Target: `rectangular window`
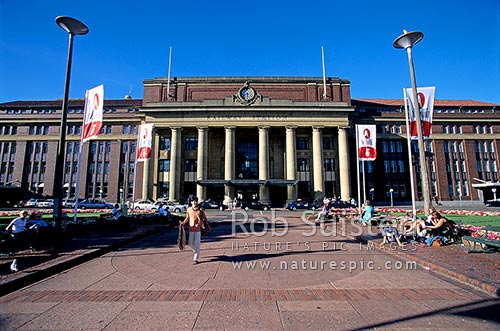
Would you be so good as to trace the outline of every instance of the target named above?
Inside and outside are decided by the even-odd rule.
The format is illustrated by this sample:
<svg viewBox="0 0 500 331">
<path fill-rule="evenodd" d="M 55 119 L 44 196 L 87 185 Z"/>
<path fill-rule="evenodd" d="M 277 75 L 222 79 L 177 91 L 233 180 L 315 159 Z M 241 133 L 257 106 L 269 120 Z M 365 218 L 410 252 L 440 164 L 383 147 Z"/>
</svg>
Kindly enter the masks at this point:
<svg viewBox="0 0 500 331">
<path fill-rule="evenodd" d="M 402 160 L 398 160 L 398 164 L 399 170 L 400 173 L 404 173 L 405 172 L 404 167 L 404 161 Z"/>
<path fill-rule="evenodd" d="M 197 160 L 193 159 L 187 159 L 185 160 L 185 164 L 184 171 L 187 172 L 196 172 L 197 170 Z"/>
<path fill-rule="evenodd" d="M 297 159 L 297 168 L 299 172 L 305 172 L 309 171 L 309 159 L 306 159 L 301 158 Z"/>
<path fill-rule="evenodd" d="M 186 137 L 185 140 L 185 150 L 197 150 L 198 140 L 198 138 L 194 137 Z"/>
<path fill-rule="evenodd" d="M 160 137 L 160 150 L 170 150 L 171 148 L 171 138 L 169 137 Z"/>
<path fill-rule="evenodd" d="M 382 149 L 383 153 L 388 153 L 388 145 L 386 141 L 382 141 Z"/>
<path fill-rule="evenodd" d="M 334 150 L 334 138 L 332 137 L 323 137 L 323 150 Z"/>
<path fill-rule="evenodd" d="M 397 142 L 396 143 L 396 150 L 398 153 L 402 153 L 403 151 L 402 143 L 399 141 Z"/>
<path fill-rule="evenodd" d="M 334 159 L 330 158 L 325 158 L 324 161 L 324 170 L 327 171 L 334 171 Z"/>
<path fill-rule="evenodd" d="M 169 172 L 170 170 L 170 160 L 160 160 L 159 165 L 159 171 L 162 172 Z"/>
<path fill-rule="evenodd" d="M 299 150 L 308 150 L 310 149 L 309 144 L 309 137 L 297 137 L 296 146 L 298 151 Z"/>
</svg>

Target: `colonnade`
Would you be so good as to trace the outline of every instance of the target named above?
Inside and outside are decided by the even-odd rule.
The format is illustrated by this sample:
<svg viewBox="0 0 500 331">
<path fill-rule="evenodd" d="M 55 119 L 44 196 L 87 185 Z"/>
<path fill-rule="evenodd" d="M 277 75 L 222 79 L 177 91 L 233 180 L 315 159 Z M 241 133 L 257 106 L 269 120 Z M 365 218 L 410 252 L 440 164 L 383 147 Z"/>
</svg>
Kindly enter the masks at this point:
<svg viewBox="0 0 500 331">
<path fill-rule="evenodd" d="M 169 200 L 176 201 L 180 200 L 180 179 L 183 174 L 181 170 L 181 144 L 182 128 L 176 127 L 171 127 L 170 171 L 169 176 Z M 322 199 L 324 195 L 323 144 L 323 126 L 313 126 L 312 131 L 312 174 L 314 199 Z M 351 196 L 350 179 L 349 152 L 346 128 L 338 127 L 338 145 L 339 173 L 336 177 L 340 182 L 340 195 L 342 200 L 349 200 Z M 297 180 L 297 165 L 296 132 L 299 126 L 286 126 L 285 141 L 285 160 L 284 179 L 290 183 Z M 269 167 L 270 163 L 269 126 L 258 126 L 258 181 L 263 182 L 271 179 Z M 236 161 L 236 148 L 235 144 L 237 126 L 225 126 L 224 171 L 224 178 L 226 182 L 237 179 L 235 171 Z M 208 127 L 198 127 L 197 165 L 196 180 L 208 180 Z M 226 184 L 224 188 L 224 203 L 230 204 L 235 195 L 234 186 Z M 259 200 L 263 202 L 270 202 L 269 186 L 262 184 L 259 188 Z M 297 185 L 287 185 L 287 200 L 292 201 L 297 199 Z M 196 194 L 201 199 L 207 198 L 206 187 L 198 184 Z M 149 178 L 146 174 L 149 167 L 145 167 L 145 178 Z"/>
</svg>

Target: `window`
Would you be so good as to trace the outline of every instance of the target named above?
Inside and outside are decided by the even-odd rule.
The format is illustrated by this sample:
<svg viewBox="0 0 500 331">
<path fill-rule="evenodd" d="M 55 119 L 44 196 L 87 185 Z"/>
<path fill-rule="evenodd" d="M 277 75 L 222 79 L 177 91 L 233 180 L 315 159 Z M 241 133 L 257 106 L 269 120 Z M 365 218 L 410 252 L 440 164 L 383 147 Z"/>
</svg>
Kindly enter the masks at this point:
<svg viewBox="0 0 500 331">
<path fill-rule="evenodd" d="M 324 170 L 327 171 L 334 171 L 334 166 L 335 166 L 333 158 L 325 158 L 324 161 Z"/>
<path fill-rule="evenodd" d="M 390 169 L 390 165 L 389 161 L 385 160 L 384 163 L 384 169 L 385 173 L 389 173 L 391 172 Z"/>
<path fill-rule="evenodd" d="M 397 142 L 396 143 L 396 150 L 398 153 L 402 153 L 403 151 L 402 143 L 399 141 Z"/>
<path fill-rule="evenodd" d="M 198 138 L 194 137 L 186 137 L 185 140 L 185 150 L 197 150 L 198 140 Z"/>
<path fill-rule="evenodd" d="M 391 172 L 393 173 L 397 173 L 398 171 L 397 164 L 395 160 L 391 160 Z"/>
<path fill-rule="evenodd" d="M 196 172 L 197 170 L 197 161 L 194 159 L 186 159 L 185 162 L 184 171 L 187 172 Z"/>
<path fill-rule="evenodd" d="M 301 158 L 297 159 L 297 168 L 299 172 L 305 172 L 310 171 L 309 163 L 309 159 L 308 159 Z"/>
<path fill-rule="evenodd" d="M 171 148 L 171 138 L 169 137 L 160 137 L 160 150 L 170 150 Z"/>
<path fill-rule="evenodd" d="M 308 150 L 310 149 L 309 144 L 309 137 L 297 137 L 296 145 L 297 149 L 298 150 Z"/>
<path fill-rule="evenodd" d="M 137 126 L 135 125 L 124 125 L 122 128 L 123 135 L 124 134 L 136 134 L 137 132 Z"/>
<path fill-rule="evenodd" d="M 386 141 L 382 141 L 382 149 L 383 153 L 388 153 L 388 145 Z"/>
<path fill-rule="evenodd" d="M 398 160 L 398 164 L 399 170 L 400 173 L 404 173 L 405 172 L 404 167 L 404 161 L 402 160 Z"/>
<path fill-rule="evenodd" d="M 334 150 L 334 138 L 332 137 L 323 137 L 323 150 Z"/>
<path fill-rule="evenodd" d="M 159 171 L 162 172 L 169 172 L 170 170 L 170 160 L 160 160 L 159 165 Z"/>
</svg>

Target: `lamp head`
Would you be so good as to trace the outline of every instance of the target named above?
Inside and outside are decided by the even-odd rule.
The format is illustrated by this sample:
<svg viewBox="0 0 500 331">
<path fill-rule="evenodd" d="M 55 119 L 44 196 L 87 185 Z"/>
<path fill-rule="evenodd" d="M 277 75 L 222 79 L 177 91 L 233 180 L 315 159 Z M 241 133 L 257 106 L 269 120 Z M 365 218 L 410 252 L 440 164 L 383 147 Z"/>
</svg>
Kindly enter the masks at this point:
<svg viewBox="0 0 500 331">
<path fill-rule="evenodd" d="M 393 47 L 398 48 L 403 48 L 405 49 L 413 46 L 419 42 L 423 39 L 423 33 L 419 32 L 408 32 L 405 30 L 403 30 L 404 33 L 398 37 L 397 37 L 393 43 Z"/>
<path fill-rule="evenodd" d="M 88 33 L 89 31 L 88 27 L 83 23 L 73 18 L 65 16 L 59 16 L 57 17 L 56 18 L 56 22 L 62 29 L 71 34 L 76 35 L 84 35 Z"/>
</svg>

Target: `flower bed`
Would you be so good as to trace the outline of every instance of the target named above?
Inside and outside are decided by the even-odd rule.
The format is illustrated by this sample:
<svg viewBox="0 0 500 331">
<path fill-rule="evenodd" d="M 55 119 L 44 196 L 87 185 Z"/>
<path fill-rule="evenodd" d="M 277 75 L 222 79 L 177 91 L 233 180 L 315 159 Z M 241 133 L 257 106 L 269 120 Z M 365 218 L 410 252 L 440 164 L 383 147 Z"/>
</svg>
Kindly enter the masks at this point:
<svg viewBox="0 0 500 331">
<path fill-rule="evenodd" d="M 463 227 L 469 231 L 472 238 L 473 237 L 484 237 L 491 240 L 500 240 L 500 232 L 497 232 L 489 230 L 487 231 L 484 226 L 476 226 L 464 225 Z"/>
</svg>

